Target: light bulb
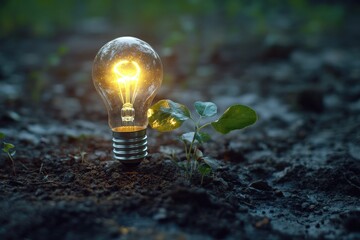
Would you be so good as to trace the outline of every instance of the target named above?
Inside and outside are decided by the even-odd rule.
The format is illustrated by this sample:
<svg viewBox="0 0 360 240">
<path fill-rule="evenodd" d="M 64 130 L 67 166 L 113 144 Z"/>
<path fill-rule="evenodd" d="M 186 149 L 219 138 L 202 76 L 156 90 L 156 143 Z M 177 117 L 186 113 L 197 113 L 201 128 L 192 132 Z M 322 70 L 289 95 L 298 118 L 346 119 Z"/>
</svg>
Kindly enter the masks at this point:
<svg viewBox="0 0 360 240">
<path fill-rule="evenodd" d="M 103 100 L 108 112 L 108 122 L 113 134 L 113 146 L 114 158 L 120 161 L 126 165 L 137 165 L 144 159 L 147 154 L 147 141 L 146 130 L 148 123 L 147 112 L 161 84 L 163 74 L 161 61 L 158 55 L 149 44 L 139 39 L 132 37 L 120 37 L 105 44 L 98 52 L 94 60 L 92 72 L 93 81 L 96 89 Z"/>
</svg>

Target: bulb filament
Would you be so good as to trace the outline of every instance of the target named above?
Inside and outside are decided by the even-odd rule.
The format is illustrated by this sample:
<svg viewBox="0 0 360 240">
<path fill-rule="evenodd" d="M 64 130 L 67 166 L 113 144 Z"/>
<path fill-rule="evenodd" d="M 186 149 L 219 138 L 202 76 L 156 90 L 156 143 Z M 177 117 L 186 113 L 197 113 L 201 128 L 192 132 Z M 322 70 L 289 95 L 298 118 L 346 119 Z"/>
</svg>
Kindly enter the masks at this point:
<svg viewBox="0 0 360 240">
<path fill-rule="evenodd" d="M 133 126 L 134 121 L 135 117 L 135 109 L 133 108 L 133 104 L 137 95 L 138 81 L 141 71 L 138 63 L 134 61 L 122 60 L 114 65 L 113 71 L 115 72 L 117 82 L 119 86 L 120 97 L 123 104 L 121 111 L 121 115 L 122 121 L 124 126 Z"/>
</svg>

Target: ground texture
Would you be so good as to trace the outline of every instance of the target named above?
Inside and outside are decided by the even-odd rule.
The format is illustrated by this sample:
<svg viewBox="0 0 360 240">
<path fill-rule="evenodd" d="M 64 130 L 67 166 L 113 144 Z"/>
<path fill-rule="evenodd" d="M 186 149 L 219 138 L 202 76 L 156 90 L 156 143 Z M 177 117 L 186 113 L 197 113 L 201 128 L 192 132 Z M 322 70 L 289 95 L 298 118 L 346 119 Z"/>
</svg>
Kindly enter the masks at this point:
<svg viewBox="0 0 360 240">
<path fill-rule="evenodd" d="M 227 41 L 198 55 L 195 60 L 186 57 L 186 45 L 172 51 L 153 45 L 163 58 L 166 79 L 156 99 L 168 98 L 192 107 L 193 102 L 197 100 L 216 102 L 221 112 L 234 103 L 249 105 L 260 115 L 258 122 L 249 128 L 223 136 L 207 129 L 214 139 L 203 146 L 204 153 L 217 161 L 220 167 L 201 184 L 199 175 L 189 181 L 171 161 L 171 154 L 184 157 L 182 146 L 176 139 L 179 133 L 191 129 L 186 124 L 176 133 L 161 133 L 148 129 L 149 155 L 137 169 L 129 170 L 111 159 L 111 132 L 108 127 L 105 109 L 91 82 L 92 59 L 103 44 L 118 35 L 112 33 L 85 32 L 52 40 L 20 38 L 1 40 L 0 71 L 0 131 L 7 135 L 5 140 L 17 146 L 14 157 L 16 176 L 13 172 L 11 161 L 2 153 L 0 164 L 0 239 L 305 239 L 319 238 L 332 239 L 360 239 L 360 51 L 350 36 L 339 41 L 338 35 L 320 38 L 309 43 L 296 41 L 288 36 L 277 37 L 269 44 L 261 38 Z M 70 51 L 63 53 L 60 46 L 66 46 Z"/>
</svg>

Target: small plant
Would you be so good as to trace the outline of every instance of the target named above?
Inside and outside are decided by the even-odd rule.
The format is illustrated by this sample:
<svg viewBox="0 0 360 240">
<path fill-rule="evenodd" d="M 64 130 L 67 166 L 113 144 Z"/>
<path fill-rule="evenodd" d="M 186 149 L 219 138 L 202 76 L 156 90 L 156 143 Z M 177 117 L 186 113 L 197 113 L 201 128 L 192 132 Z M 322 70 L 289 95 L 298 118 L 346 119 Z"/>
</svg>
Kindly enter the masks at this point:
<svg viewBox="0 0 360 240">
<path fill-rule="evenodd" d="M 85 158 L 87 154 L 87 152 L 83 151 L 80 149 L 80 151 L 81 163 L 85 163 Z"/>
<path fill-rule="evenodd" d="M 223 134 L 227 134 L 231 131 L 244 128 L 255 123 L 257 119 L 256 111 L 246 106 L 240 104 L 231 106 L 215 121 L 208 121 L 203 123 L 203 120 L 213 117 L 217 114 L 217 107 L 215 103 L 198 101 L 194 103 L 194 106 L 198 116 L 194 117 L 186 106 L 169 100 L 160 100 L 149 109 L 148 114 L 149 123 L 151 127 L 161 132 L 165 132 L 174 130 L 178 128 L 187 120 L 191 120 L 194 125 L 194 131 L 182 134 L 179 138 L 184 145 L 186 161 L 176 161 L 178 166 L 185 170 L 185 174 L 190 180 L 196 171 L 201 175 L 201 184 L 202 184 L 204 176 L 208 175 L 219 166 L 212 158 L 204 157 L 202 152 L 199 148 L 203 143 L 208 141 L 211 139 L 210 135 L 203 131 L 204 128 L 211 125 L 215 130 Z"/>
<path fill-rule="evenodd" d="M 14 150 L 15 146 L 13 144 L 2 141 L 3 148 L 2 149 L 3 152 L 6 153 L 10 160 L 11 160 L 13 169 L 13 174 L 16 175 L 15 165 L 13 157 L 15 155 L 16 151 Z M 0 132 L 0 139 L 4 139 L 5 138 L 5 134 Z"/>
<path fill-rule="evenodd" d="M 71 156 L 75 158 L 75 160 L 77 160 L 81 159 L 81 163 L 85 163 L 86 161 L 86 155 L 89 154 L 85 151 L 85 147 L 87 146 L 88 141 L 90 137 L 90 136 L 84 134 L 80 134 L 82 135 L 76 136 L 71 137 L 71 140 L 74 141 L 78 142 L 78 154 L 73 155 Z"/>
</svg>

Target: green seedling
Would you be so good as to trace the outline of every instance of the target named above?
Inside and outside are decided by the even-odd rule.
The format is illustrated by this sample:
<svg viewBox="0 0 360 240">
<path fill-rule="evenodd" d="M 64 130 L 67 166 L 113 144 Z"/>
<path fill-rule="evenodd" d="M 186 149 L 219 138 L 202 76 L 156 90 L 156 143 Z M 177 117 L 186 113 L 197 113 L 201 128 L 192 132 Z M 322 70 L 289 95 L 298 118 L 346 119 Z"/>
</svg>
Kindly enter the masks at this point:
<svg viewBox="0 0 360 240">
<path fill-rule="evenodd" d="M 186 157 L 185 161 L 177 161 L 177 165 L 182 169 L 185 170 L 185 175 L 190 180 L 196 171 L 201 175 L 201 185 L 203 182 L 204 177 L 210 174 L 218 168 L 219 164 L 215 160 L 208 157 L 204 157 L 203 152 L 199 149 L 203 144 L 211 139 L 210 135 L 202 130 L 210 125 L 218 132 L 222 134 L 226 134 L 234 130 L 242 129 L 255 123 L 257 119 L 257 115 L 254 110 L 246 106 L 240 104 L 231 106 L 215 121 L 209 121 L 209 119 L 217 114 L 217 107 L 215 103 L 209 102 L 202 102 L 198 101 L 194 103 L 194 105 L 197 115 L 196 117 L 192 116 L 190 110 L 184 105 L 168 100 L 160 100 L 151 107 L 148 112 L 149 125 L 153 128 L 161 132 L 166 132 L 174 130 L 178 128 L 187 120 L 191 120 L 194 126 L 194 131 L 183 133 L 179 138 L 183 144 Z M 175 157 L 172 158 L 174 161 Z"/>
<path fill-rule="evenodd" d="M 13 170 L 13 174 L 16 175 L 15 165 L 13 157 L 15 155 L 16 151 L 14 150 L 15 146 L 13 144 L 2 141 L 3 146 L 2 151 L 7 154 L 12 163 Z M 0 132 L 0 139 L 1 139 L 5 138 L 5 134 Z"/>
<path fill-rule="evenodd" d="M 81 159 L 81 163 L 85 163 L 86 159 L 86 155 L 88 154 L 85 150 L 86 146 L 88 145 L 88 141 L 89 141 L 91 136 L 90 135 L 82 134 L 78 135 L 80 136 L 71 136 L 69 140 L 77 142 L 78 148 L 78 154 L 72 155 L 76 160 L 77 160 Z"/>
</svg>

